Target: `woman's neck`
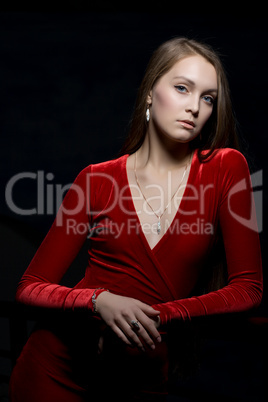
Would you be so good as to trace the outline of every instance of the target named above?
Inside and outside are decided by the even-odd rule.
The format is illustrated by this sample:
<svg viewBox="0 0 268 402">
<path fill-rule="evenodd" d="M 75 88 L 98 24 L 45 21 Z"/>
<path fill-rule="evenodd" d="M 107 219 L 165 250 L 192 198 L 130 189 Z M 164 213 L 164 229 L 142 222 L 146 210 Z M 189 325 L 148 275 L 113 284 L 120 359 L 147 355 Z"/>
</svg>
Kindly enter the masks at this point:
<svg viewBox="0 0 268 402">
<path fill-rule="evenodd" d="M 191 150 L 188 143 L 180 143 L 168 139 L 165 141 L 161 141 L 155 138 L 156 137 L 152 138 L 147 134 L 144 141 L 142 145 L 137 152 L 138 152 L 137 167 L 140 168 L 146 168 L 153 169 L 156 173 L 160 174 L 164 174 L 168 171 L 179 168 L 187 163 L 191 154 Z"/>
</svg>

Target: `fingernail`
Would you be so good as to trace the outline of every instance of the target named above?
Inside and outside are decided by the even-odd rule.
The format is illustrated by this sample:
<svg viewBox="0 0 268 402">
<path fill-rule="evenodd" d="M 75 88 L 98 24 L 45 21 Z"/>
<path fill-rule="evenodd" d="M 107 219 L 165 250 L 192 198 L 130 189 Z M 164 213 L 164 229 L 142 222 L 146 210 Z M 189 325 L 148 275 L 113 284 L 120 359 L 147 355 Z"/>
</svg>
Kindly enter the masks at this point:
<svg viewBox="0 0 268 402">
<path fill-rule="evenodd" d="M 155 350 L 153 349 L 155 349 L 155 345 L 153 345 L 155 344 L 151 345 L 151 349 Z"/>
<path fill-rule="evenodd" d="M 161 336 L 160 336 L 156 338 L 157 342 L 159 342 L 160 343 L 162 339 L 161 340 Z"/>
</svg>

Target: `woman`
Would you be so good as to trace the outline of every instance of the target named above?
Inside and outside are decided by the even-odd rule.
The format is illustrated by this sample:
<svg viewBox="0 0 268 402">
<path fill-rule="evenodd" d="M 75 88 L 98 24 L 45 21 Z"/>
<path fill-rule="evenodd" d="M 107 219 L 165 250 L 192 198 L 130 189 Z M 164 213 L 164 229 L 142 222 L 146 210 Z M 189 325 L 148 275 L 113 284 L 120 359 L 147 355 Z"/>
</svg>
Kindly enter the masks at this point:
<svg viewBox="0 0 268 402">
<path fill-rule="evenodd" d="M 246 160 L 239 151 L 226 77 L 218 57 L 208 46 L 185 38 L 175 38 L 161 45 L 152 56 L 140 88 L 128 138 L 117 159 L 89 166 L 80 173 L 65 198 L 53 225 L 20 281 L 16 297 L 19 302 L 64 313 L 50 317 L 33 332 L 23 350 L 13 371 L 10 384 L 10 401 L 82 401 L 115 397 L 124 400 L 164 400 L 166 395 L 170 358 L 173 354 L 172 344 L 168 346 L 167 335 L 175 323 L 181 323 L 176 335 L 178 354 L 184 347 L 180 333 L 184 322 L 200 316 L 248 310 L 259 305 L 262 295 L 262 277 L 260 247 L 254 212 L 251 207 L 252 197 L 249 172 Z M 58 284 L 87 237 L 89 238 L 88 263 L 84 278 L 72 289 Z M 220 289 L 203 294 L 198 293 L 211 274 L 216 275 L 217 251 L 224 245 L 227 270 L 227 283 Z"/>
</svg>

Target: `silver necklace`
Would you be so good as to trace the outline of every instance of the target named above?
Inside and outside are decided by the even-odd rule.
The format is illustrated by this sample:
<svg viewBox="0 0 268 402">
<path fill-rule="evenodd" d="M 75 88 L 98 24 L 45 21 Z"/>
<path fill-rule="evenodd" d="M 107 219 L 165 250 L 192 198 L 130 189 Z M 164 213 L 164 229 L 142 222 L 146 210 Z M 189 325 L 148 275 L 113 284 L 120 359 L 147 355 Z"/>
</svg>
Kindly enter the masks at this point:
<svg viewBox="0 0 268 402">
<path fill-rule="evenodd" d="M 134 168 L 135 178 L 138 186 L 141 192 L 143 197 L 147 204 L 150 208 L 154 214 L 158 219 L 157 228 L 157 234 L 160 235 L 161 231 L 161 218 L 170 204 L 172 200 L 176 194 L 180 189 L 186 173 L 188 167 L 190 162 L 192 159 L 192 153 L 189 160 L 185 166 L 184 172 L 182 176 L 182 178 L 177 189 L 171 198 L 164 210 L 160 215 L 156 214 L 149 202 L 147 200 L 142 190 L 137 176 L 136 169 L 137 156 L 137 152 L 136 151 L 135 158 L 135 164 Z"/>
</svg>

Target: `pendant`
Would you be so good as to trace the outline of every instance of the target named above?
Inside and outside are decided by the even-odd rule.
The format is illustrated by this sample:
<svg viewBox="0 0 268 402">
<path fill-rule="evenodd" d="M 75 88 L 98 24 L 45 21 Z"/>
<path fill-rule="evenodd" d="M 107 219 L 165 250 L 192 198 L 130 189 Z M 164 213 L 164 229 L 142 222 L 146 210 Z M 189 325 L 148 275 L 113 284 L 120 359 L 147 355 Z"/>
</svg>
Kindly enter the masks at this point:
<svg viewBox="0 0 268 402">
<path fill-rule="evenodd" d="M 160 218 L 157 224 L 157 233 L 159 236 L 161 229 L 161 227 Z"/>
</svg>

